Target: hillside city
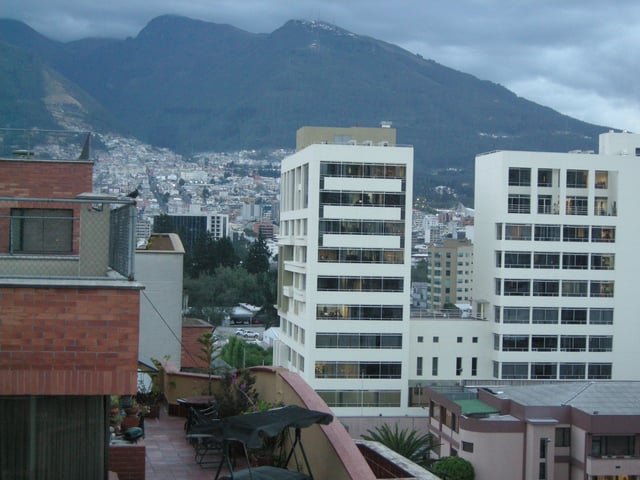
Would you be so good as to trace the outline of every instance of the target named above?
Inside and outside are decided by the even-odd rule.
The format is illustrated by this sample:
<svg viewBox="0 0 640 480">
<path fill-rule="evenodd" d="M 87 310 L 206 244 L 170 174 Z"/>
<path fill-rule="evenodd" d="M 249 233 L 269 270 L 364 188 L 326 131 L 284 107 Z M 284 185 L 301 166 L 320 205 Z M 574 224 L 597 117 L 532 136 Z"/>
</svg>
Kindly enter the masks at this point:
<svg viewBox="0 0 640 480">
<path fill-rule="evenodd" d="M 384 123 L 379 127 L 301 127 L 296 133 L 296 151 L 208 153 L 186 160 L 172 152 L 113 136 L 95 135 L 96 151 L 15 149 L 10 158 L 0 158 L 0 183 L 6 193 L 0 201 L 8 241 L 0 257 L 0 306 L 8 316 L 0 322 L 4 371 L 2 404 L 16 412 L 42 412 L 41 427 L 52 438 L 70 441 L 80 422 L 63 432 L 45 419 L 56 415 L 72 420 L 59 406 L 74 404 L 95 420 L 90 436 L 109 453 L 109 468 L 128 480 L 142 480 L 158 458 L 129 436 L 151 434 L 158 426 L 133 413 L 128 427 L 119 414 L 150 392 L 136 384 L 144 373 L 162 394 L 168 417 L 187 417 L 181 432 L 194 445 L 196 466 L 209 454 L 232 472 L 234 466 L 224 442 L 236 437 L 214 425 L 232 423 L 260 398 L 269 406 L 312 405 L 322 422 L 341 421 L 314 440 L 312 462 L 322 478 L 352 478 L 561 479 L 635 476 L 640 467 L 636 438 L 640 436 L 639 379 L 635 368 L 634 235 L 627 218 L 639 170 L 640 135 L 611 131 L 600 134 L 598 151 L 549 152 L 501 151 L 477 154 L 475 172 L 476 203 L 473 210 L 461 205 L 427 214 L 413 208 L 414 147 L 396 144 L 396 130 Z M 277 259 L 276 326 L 266 329 L 259 325 L 259 307 L 239 302 L 217 329 L 204 320 L 185 316 L 185 260 L 190 248 L 188 234 L 154 231 L 154 222 L 162 213 L 175 217 L 203 216 L 229 219 L 217 236 L 266 236 Z M 409 463 L 378 447 L 390 427 L 422 436 L 422 444 Z M 85 477 L 105 469 L 100 452 L 83 445 Z M 271 362 L 246 369 L 252 344 L 272 349 Z M 0 424 L 0 434 L 27 440 L 19 423 Z M 235 369 L 214 352 L 219 344 L 234 347 Z M 130 474 L 117 461 L 135 455 L 136 473 Z M 209 276 L 241 275 L 241 270 L 219 268 Z M 12 445 L 0 462 L 18 454 Z M 25 394 L 34 398 L 34 404 L 18 403 Z M 388 476 L 391 463 L 402 472 Z M 198 416 L 207 409 L 216 419 Z M 105 415 L 110 402 L 116 413 Z"/>
</svg>

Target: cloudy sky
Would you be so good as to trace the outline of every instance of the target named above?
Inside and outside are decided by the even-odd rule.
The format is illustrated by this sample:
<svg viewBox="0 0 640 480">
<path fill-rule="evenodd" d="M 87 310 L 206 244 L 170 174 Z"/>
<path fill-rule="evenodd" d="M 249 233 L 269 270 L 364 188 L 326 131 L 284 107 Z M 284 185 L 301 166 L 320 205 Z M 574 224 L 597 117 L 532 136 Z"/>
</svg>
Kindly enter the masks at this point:
<svg viewBox="0 0 640 480">
<path fill-rule="evenodd" d="M 0 0 L 0 17 L 21 20 L 48 37 L 63 41 L 92 36 L 119 38 L 134 36 L 154 17 L 164 14 L 176 14 L 217 23 L 227 23 L 253 33 L 270 33 L 290 19 L 319 20 L 329 22 L 358 34 L 369 36 L 395 44 L 445 65 L 503 85 L 521 96 L 576 118 L 600 125 L 640 132 L 640 0 L 295 0 Z"/>
</svg>

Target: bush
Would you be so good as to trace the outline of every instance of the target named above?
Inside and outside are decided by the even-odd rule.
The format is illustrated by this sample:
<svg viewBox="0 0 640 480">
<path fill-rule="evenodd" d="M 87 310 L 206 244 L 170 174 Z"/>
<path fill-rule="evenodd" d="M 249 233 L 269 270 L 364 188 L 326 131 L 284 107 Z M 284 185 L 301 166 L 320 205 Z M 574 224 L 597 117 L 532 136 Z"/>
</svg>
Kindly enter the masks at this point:
<svg viewBox="0 0 640 480">
<path fill-rule="evenodd" d="M 451 457 L 446 457 L 442 458 L 435 463 L 432 468 L 433 473 L 445 480 L 474 480 L 475 476 L 474 470 L 472 465 L 469 461 L 457 456 L 453 456 Z"/>
</svg>

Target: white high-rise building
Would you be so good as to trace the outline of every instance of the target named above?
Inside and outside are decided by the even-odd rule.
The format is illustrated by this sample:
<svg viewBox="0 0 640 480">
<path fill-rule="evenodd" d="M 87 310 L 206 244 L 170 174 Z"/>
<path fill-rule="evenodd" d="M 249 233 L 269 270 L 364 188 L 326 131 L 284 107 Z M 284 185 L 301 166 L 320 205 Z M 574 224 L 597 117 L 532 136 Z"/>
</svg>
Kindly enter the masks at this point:
<svg viewBox="0 0 640 480">
<path fill-rule="evenodd" d="M 278 312 L 281 318 L 282 344 L 274 348 L 274 363 L 298 372 L 339 415 L 404 415 L 408 403 L 410 298 L 410 269 L 413 157 L 413 148 L 396 146 L 396 130 L 386 126 L 382 128 L 336 128 L 304 127 L 297 132 L 297 152 L 282 162 L 279 249 Z"/>
<path fill-rule="evenodd" d="M 493 347 L 487 361 L 492 362 L 493 377 L 501 379 L 592 379 L 639 380 L 637 341 L 639 335 L 637 279 L 640 259 L 637 246 L 640 230 L 635 214 L 637 197 L 636 182 L 640 177 L 640 135 L 610 132 L 601 135 L 599 152 L 544 153 L 505 151 L 476 156 L 475 199 L 474 314 L 486 318 L 493 337 Z"/>
</svg>

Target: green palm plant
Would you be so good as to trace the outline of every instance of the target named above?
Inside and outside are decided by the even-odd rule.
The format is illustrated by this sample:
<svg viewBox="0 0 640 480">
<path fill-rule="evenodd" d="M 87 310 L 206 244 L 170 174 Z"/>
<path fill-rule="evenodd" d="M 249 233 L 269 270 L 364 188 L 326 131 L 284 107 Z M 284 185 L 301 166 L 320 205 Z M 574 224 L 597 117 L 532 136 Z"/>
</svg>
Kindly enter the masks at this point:
<svg viewBox="0 0 640 480">
<path fill-rule="evenodd" d="M 414 462 L 426 468 L 432 463 L 430 456 L 430 452 L 437 446 L 436 439 L 432 434 L 421 434 L 415 430 L 403 429 L 399 429 L 397 423 L 392 430 L 386 423 L 371 430 L 367 430 L 368 435 L 361 435 L 364 440 L 379 442 L 397 453 Z"/>
</svg>

